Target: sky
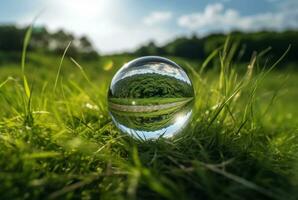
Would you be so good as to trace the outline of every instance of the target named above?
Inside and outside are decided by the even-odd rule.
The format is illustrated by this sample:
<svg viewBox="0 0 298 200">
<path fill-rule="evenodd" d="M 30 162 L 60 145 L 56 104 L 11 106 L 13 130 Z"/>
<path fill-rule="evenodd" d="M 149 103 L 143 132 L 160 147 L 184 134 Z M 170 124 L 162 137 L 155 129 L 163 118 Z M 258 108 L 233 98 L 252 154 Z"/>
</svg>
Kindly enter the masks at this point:
<svg viewBox="0 0 298 200">
<path fill-rule="evenodd" d="M 222 32 L 227 33 L 233 30 L 249 31 L 268 30 L 274 30 L 281 31 L 287 29 L 298 29 L 298 0 L 218 0 L 220 1 L 206 0 L 0 0 L 0 24 L 16 24 L 20 26 L 24 26 L 30 24 L 35 17 L 38 16 L 35 25 L 45 25 L 51 32 L 62 28 L 78 36 L 87 35 L 99 52 L 105 54 L 134 50 L 141 45 L 153 41 L 160 45 L 164 44 L 180 36 L 189 36 L 195 34 L 202 36 L 216 32 Z"/>
</svg>

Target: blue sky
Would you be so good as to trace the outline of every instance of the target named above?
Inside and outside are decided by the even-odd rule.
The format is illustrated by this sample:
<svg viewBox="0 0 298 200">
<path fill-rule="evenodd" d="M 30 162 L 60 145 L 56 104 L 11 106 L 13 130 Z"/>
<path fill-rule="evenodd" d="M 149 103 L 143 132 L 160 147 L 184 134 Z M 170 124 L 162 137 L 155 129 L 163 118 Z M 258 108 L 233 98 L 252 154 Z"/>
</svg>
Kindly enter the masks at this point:
<svg viewBox="0 0 298 200">
<path fill-rule="evenodd" d="M 96 47 L 103 53 L 119 52 L 125 50 L 132 50 L 140 45 L 152 40 L 159 44 L 163 44 L 178 36 L 185 35 L 190 35 L 195 33 L 201 36 L 214 32 L 228 32 L 232 30 L 255 31 L 264 29 L 279 30 L 298 28 L 298 0 L 222 0 L 218 1 L 196 0 L 0 0 L 0 24 L 15 23 L 21 26 L 28 25 L 36 15 L 42 12 L 35 24 L 44 25 L 52 31 L 63 28 L 74 33 L 79 36 L 85 34 L 92 40 Z"/>
</svg>

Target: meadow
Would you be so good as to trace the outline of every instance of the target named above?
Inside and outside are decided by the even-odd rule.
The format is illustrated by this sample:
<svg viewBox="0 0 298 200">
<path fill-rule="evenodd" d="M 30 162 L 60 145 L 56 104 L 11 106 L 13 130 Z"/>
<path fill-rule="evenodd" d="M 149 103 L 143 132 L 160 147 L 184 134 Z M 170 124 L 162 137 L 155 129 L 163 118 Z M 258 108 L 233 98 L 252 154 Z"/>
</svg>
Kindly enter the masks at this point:
<svg viewBox="0 0 298 200">
<path fill-rule="evenodd" d="M 262 58 L 257 56 L 248 63 L 234 63 L 230 46 L 228 42 L 220 51 L 202 62 L 174 57 L 170 57 L 188 72 L 194 84 L 195 96 L 194 115 L 188 128 L 180 134 L 170 139 L 160 138 L 154 141 L 143 141 L 131 138 L 117 130 L 111 121 L 107 108 L 107 99 L 108 87 L 113 75 L 125 63 L 134 58 L 127 56 L 106 56 L 96 60 L 85 61 L 75 60 L 68 56 L 66 51 L 62 56 L 23 52 L 22 60 L 11 59 L 1 62 L 0 67 L 0 199 L 298 199 L 298 111 L 297 107 L 298 91 L 298 72 L 292 69 L 276 70 L 276 66 L 285 64 L 286 57 L 274 58 L 271 64 L 272 68 L 263 69 Z"/>
<path fill-rule="evenodd" d="M 154 98 L 109 98 L 109 101 L 113 103 L 125 105 L 152 105 L 167 104 L 171 103 L 188 101 L 192 99 L 193 98 L 187 98 L 183 97 L 177 98 L 156 98 L 152 97 Z"/>
<path fill-rule="evenodd" d="M 172 77 L 156 74 L 140 74 L 128 77 L 118 81 L 117 84 L 113 85 L 113 89 L 114 91 L 112 97 L 125 98 L 132 98 L 157 97 L 174 98 L 189 97 L 193 97 L 193 89 L 185 82 Z"/>
</svg>

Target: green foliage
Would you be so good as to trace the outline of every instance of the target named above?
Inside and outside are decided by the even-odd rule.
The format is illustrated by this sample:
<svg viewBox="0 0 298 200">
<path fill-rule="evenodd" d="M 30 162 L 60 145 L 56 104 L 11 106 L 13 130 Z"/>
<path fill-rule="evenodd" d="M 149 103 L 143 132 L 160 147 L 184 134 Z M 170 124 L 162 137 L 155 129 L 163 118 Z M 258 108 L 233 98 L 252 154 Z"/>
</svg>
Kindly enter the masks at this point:
<svg viewBox="0 0 298 200">
<path fill-rule="evenodd" d="M 229 34 L 233 39 L 234 43 L 239 46 L 237 54 L 234 55 L 236 61 L 242 61 L 246 62 L 250 60 L 253 53 L 256 51 L 260 53 L 270 47 L 270 51 L 266 53 L 269 54 L 269 58 L 271 57 L 277 58 L 282 55 L 289 45 L 292 45 L 292 49 L 287 55 L 286 61 L 297 62 L 297 57 L 296 53 L 298 50 L 298 31 L 292 30 L 294 31 L 274 32 L 264 31 L 253 33 L 233 32 Z M 227 35 L 221 34 L 212 34 L 207 36 L 200 38 L 193 36 L 189 38 L 185 37 L 178 38 L 174 40 L 163 46 L 157 47 L 154 43 L 150 43 L 146 46 L 141 47 L 140 49 L 136 50 L 135 55 L 139 56 L 150 55 L 163 55 L 180 57 L 193 59 L 197 59 L 202 60 L 207 57 L 216 49 L 220 47 L 224 44 Z"/>
<path fill-rule="evenodd" d="M 79 57 L 87 59 L 94 59 L 98 58 L 98 54 L 89 40 L 86 36 L 84 36 L 77 38 L 73 35 L 62 30 L 52 33 L 48 31 L 45 27 L 32 27 L 31 34 L 31 41 L 28 47 L 29 51 L 41 52 L 54 53 L 59 55 L 63 53 L 65 48 L 70 41 L 74 41 L 72 45 L 69 49 L 69 55 L 75 57 Z M 25 37 L 27 28 L 19 28 L 15 26 L 11 25 L 5 26 L 0 26 L 0 52 L 4 53 L 18 52 L 22 52 L 23 38 Z"/>
<path fill-rule="evenodd" d="M 139 131 L 143 130 L 144 131 L 154 131 L 169 127 L 175 123 L 179 117 L 184 116 L 192 110 L 193 102 L 193 98 L 163 99 L 165 98 L 157 98 L 153 99 L 160 103 L 154 105 L 164 105 L 168 103 L 176 102 L 176 105 L 171 107 L 166 108 L 160 107 L 159 109 L 151 111 L 141 112 L 140 111 L 136 112 L 135 106 L 133 106 L 134 112 L 124 111 L 116 109 L 111 106 L 111 100 L 108 101 L 110 111 L 116 121 L 121 124 L 125 126 Z M 136 102 L 136 106 L 143 105 L 152 105 L 152 101 L 147 99 L 138 99 L 134 102 Z M 118 102 L 120 106 L 124 105 L 121 99 L 112 99 L 112 102 Z M 153 106 L 149 106 L 150 109 Z M 139 101 L 144 100 L 146 101 Z"/>
<path fill-rule="evenodd" d="M 176 78 L 168 76 L 155 73 L 139 74 L 127 77 L 120 80 L 116 84 L 113 89 L 114 97 L 121 98 L 143 98 L 158 97 L 170 98 L 193 97 L 193 90 L 191 86 L 185 82 Z"/>
<path fill-rule="evenodd" d="M 192 98 L 156 98 L 152 97 L 154 98 L 131 98 L 133 99 L 125 98 L 109 98 L 109 101 L 113 103 L 125 105 L 132 105 L 132 103 L 133 101 L 135 105 L 157 105 L 170 103 L 186 101 Z"/>
<path fill-rule="evenodd" d="M 283 72 L 272 71 L 268 74 L 260 69 L 258 60 L 253 59 L 245 72 L 238 72 L 233 62 L 234 46 L 226 44 L 208 64 L 214 64 L 214 70 L 203 71 L 193 65 L 185 69 L 191 73 L 196 93 L 194 115 L 191 124 L 184 132 L 171 139 L 161 139 L 146 142 L 135 140 L 119 132 L 111 122 L 107 109 L 106 98 L 107 88 L 112 76 L 121 64 L 129 61 L 132 57 L 104 57 L 100 60 L 90 62 L 82 60 L 71 61 L 67 52 L 62 65 L 55 93 L 53 90 L 61 57 L 34 53 L 27 54 L 25 73 L 30 87 L 32 123 L 24 123 L 26 116 L 24 101 L 27 97 L 23 84 L 23 74 L 20 66 L 9 62 L 0 67 L 0 199 L 169 199 L 298 199 L 298 178 L 297 135 L 298 118 L 297 105 L 297 81 L 298 75 L 297 71 Z M 110 67 L 104 67 L 108 61 L 113 61 Z M 185 67 L 183 59 L 175 59 Z"/>
</svg>

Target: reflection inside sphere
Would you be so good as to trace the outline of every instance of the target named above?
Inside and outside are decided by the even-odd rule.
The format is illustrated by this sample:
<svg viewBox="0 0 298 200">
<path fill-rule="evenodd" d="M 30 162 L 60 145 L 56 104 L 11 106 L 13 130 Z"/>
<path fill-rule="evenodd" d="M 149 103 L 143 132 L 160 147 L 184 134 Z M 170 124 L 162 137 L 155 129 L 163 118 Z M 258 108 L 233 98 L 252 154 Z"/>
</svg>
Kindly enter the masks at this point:
<svg viewBox="0 0 298 200">
<path fill-rule="evenodd" d="M 160 57 L 143 57 L 132 61 L 124 65 L 116 74 L 113 78 L 110 87 L 108 97 L 108 103 L 110 114 L 115 125 L 123 132 L 140 139 L 154 139 L 160 137 L 170 137 L 182 131 L 187 125 L 191 118 L 194 99 L 194 93 L 192 84 L 189 78 L 183 69 L 175 63 L 167 59 Z"/>
</svg>

